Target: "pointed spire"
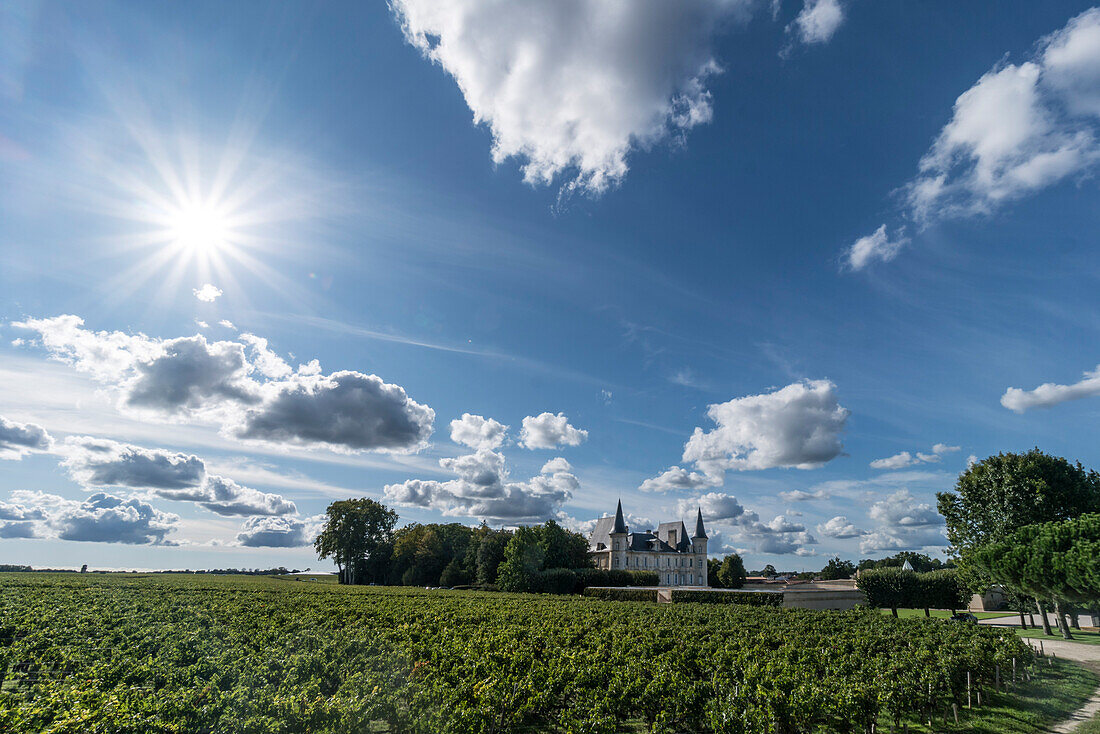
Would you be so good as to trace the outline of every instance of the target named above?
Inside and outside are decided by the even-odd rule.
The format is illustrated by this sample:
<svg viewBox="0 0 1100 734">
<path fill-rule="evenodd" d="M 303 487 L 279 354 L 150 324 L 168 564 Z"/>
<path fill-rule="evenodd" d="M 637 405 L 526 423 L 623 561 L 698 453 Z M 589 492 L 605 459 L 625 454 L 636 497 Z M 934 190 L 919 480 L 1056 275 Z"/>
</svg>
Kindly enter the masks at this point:
<svg viewBox="0 0 1100 734">
<path fill-rule="evenodd" d="M 618 502 L 617 507 L 614 526 L 611 532 L 614 533 L 627 533 L 627 527 L 624 518 L 620 499 Z"/>
<path fill-rule="evenodd" d="M 701 508 L 699 508 L 697 514 L 696 528 L 695 531 L 694 538 L 707 539 L 708 536 L 706 534 L 701 513 Z"/>
</svg>

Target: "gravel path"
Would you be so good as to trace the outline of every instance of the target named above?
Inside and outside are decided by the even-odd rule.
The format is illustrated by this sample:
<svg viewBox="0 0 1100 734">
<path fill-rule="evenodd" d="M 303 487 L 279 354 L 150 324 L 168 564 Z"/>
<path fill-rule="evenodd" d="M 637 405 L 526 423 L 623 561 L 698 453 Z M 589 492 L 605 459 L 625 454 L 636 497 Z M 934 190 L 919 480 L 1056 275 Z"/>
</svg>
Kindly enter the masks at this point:
<svg viewBox="0 0 1100 734">
<path fill-rule="evenodd" d="M 1100 646 L 1080 644 L 1068 641 L 1043 640 L 1043 648 L 1048 655 L 1052 653 L 1061 658 L 1081 662 L 1094 671 L 1100 673 Z M 1084 722 L 1090 720 L 1100 712 L 1100 688 L 1098 688 L 1082 708 L 1073 713 L 1069 718 L 1048 731 L 1057 734 L 1069 734 Z M 1038 650 L 1039 640 L 1031 638 L 1023 638 Z"/>
</svg>

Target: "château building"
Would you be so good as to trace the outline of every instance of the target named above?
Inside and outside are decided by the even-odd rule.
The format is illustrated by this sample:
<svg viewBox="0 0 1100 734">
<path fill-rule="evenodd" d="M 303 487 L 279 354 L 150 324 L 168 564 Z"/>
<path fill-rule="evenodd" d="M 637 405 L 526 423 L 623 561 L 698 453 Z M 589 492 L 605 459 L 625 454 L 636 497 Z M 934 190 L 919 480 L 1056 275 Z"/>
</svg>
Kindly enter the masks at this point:
<svg viewBox="0 0 1100 734">
<path fill-rule="evenodd" d="M 707 538 L 700 509 L 697 514 L 694 534 L 689 539 L 687 529 L 682 521 L 660 523 L 656 531 L 631 532 L 625 522 L 620 500 L 614 516 L 599 518 L 591 534 L 589 550 L 597 568 L 606 569 L 642 570 L 656 571 L 661 586 L 707 586 Z"/>
</svg>

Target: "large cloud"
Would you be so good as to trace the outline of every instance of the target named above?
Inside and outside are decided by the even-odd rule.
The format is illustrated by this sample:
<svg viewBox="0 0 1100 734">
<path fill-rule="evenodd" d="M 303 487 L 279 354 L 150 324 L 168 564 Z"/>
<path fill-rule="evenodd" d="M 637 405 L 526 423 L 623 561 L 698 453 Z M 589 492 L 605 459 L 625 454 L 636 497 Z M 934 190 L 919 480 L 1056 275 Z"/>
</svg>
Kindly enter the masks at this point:
<svg viewBox="0 0 1100 734">
<path fill-rule="evenodd" d="M 142 500 L 135 498 L 127 499 L 104 493 L 96 493 L 79 502 L 40 492 L 15 491 L 12 495 L 13 503 L 3 505 L 4 516 L 22 515 L 22 519 L 13 521 L 0 518 L 0 537 L 31 537 L 81 541 L 132 544 L 169 544 L 166 536 L 178 526 L 179 516 L 162 512 Z"/>
<path fill-rule="evenodd" d="M 528 416 L 523 419 L 521 431 L 521 445 L 530 449 L 551 449 L 566 445 L 575 447 L 587 439 L 588 434 L 586 430 L 576 428 L 569 424 L 568 419 L 563 413 L 552 414 L 547 411 L 537 416 Z"/>
<path fill-rule="evenodd" d="M 566 461 L 556 459 L 546 463 L 540 474 L 524 482 L 509 481 L 503 455 L 487 450 L 480 450 L 474 454 L 440 460 L 441 467 L 457 474 L 457 479 L 442 481 L 414 479 L 386 486 L 383 491 L 387 500 L 399 505 L 435 509 L 447 516 L 462 516 L 500 523 L 536 522 L 559 516 L 563 504 L 571 498 L 581 485 Z"/>
<path fill-rule="evenodd" d="M 0 415 L 0 460 L 7 460 L 20 459 L 29 453 L 48 450 L 52 444 L 52 440 L 48 433 L 42 427 L 35 424 L 14 422 Z"/>
<path fill-rule="evenodd" d="M 721 477 L 726 470 L 758 470 L 780 467 L 815 468 L 835 458 L 843 450 L 840 436 L 850 412 L 838 404 L 835 385 L 827 379 L 794 383 L 774 392 L 740 398 L 709 406 L 708 415 L 718 426 L 709 432 L 697 427 L 684 448 L 683 460 L 694 463 L 706 476 Z"/>
<path fill-rule="evenodd" d="M 207 473 L 205 463 L 197 456 L 159 449 L 151 449 L 90 437 L 75 437 L 67 440 L 62 450 L 65 455 L 62 465 L 66 467 L 75 481 L 87 488 L 101 488 L 108 487 L 147 490 L 165 499 L 194 502 L 211 511 L 223 515 L 285 515 L 296 513 L 296 505 L 280 496 L 242 486 L 230 479 Z"/>
<path fill-rule="evenodd" d="M 474 414 L 464 413 L 460 419 L 450 421 L 451 440 L 474 449 L 496 449 L 500 447 L 505 439 L 509 427 L 493 419 Z"/>
<path fill-rule="evenodd" d="M 924 221 L 945 216 L 990 212 L 1001 204 L 1054 184 L 1070 176 L 1091 171 L 1100 159 L 1097 124 L 1100 118 L 1100 9 L 1093 8 L 1072 19 L 1065 27 L 1040 41 L 1036 54 L 1023 64 L 1001 64 L 990 70 L 956 100 L 953 116 L 920 163 L 920 174 L 906 189 L 913 216 Z"/>
<path fill-rule="evenodd" d="M 266 383 L 264 404 L 244 413 L 242 421 L 231 430 L 239 438 L 262 440 L 275 443 L 354 450 L 395 451 L 418 450 L 426 445 L 432 430 L 435 411 L 410 399 L 400 386 L 384 383 L 380 377 L 349 371 L 340 371 L 327 376 L 297 374 L 285 381 Z"/>
<path fill-rule="evenodd" d="M 75 481 L 85 486 L 166 489 L 176 490 L 200 485 L 205 475 L 205 465 L 198 456 L 157 449 L 149 449 L 104 439 L 88 437 L 74 437 L 65 441 L 63 466 L 67 468 Z"/>
<path fill-rule="evenodd" d="M 225 435 L 277 444 L 328 448 L 345 451 L 415 451 L 425 446 L 431 434 L 434 411 L 410 399 L 401 387 L 386 383 L 380 377 L 347 370 L 324 375 L 315 360 L 294 370 L 268 347 L 267 339 L 242 333 L 237 340 L 209 342 L 201 335 L 167 340 L 118 332 L 94 332 L 83 328 L 83 321 L 74 315 L 27 320 L 13 325 L 38 332 L 41 344 L 56 358 L 112 387 L 119 395 L 119 408 L 166 420 L 214 422 L 221 425 Z"/>
<path fill-rule="evenodd" d="M 236 537 L 237 544 L 247 547 L 272 547 L 287 548 L 304 546 L 312 544 L 323 527 L 324 515 L 302 519 L 281 517 L 257 517 L 246 519 Z"/>
<path fill-rule="evenodd" d="M 408 41 L 455 79 L 478 124 L 486 123 L 493 137 L 492 158 L 498 163 L 514 157 L 522 161 L 525 181 L 548 184 L 561 174 L 573 175 L 568 187 L 598 193 L 618 183 L 626 173 L 629 152 L 639 146 L 646 147 L 711 120 L 711 96 L 706 87 L 707 78 L 720 70 L 713 53 L 713 39 L 723 20 L 744 14 L 752 4 L 749 0 L 516 0 L 458 0 L 442 3 L 431 0 L 395 0 L 391 3 Z"/>
<path fill-rule="evenodd" d="M 1100 395 L 1100 365 L 1094 371 L 1086 371 L 1080 381 L 1067 385 L 1052 383 L 1045 383 L 1031 390 L 1025 390 L 1013 387 L 1008 388 L 1002 396 L 1000 401 L 1003 406 L 1018 413 L 1035 408 L 1047 408 L 1063 402 Z"/>
</svg>

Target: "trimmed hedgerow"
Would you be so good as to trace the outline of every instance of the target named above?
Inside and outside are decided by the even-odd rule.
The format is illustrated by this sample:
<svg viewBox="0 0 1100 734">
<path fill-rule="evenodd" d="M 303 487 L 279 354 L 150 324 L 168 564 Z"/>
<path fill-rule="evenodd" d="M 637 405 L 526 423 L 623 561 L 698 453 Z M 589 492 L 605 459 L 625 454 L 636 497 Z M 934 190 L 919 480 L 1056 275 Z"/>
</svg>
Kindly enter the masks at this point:
<svg viewBox="0 0 1100 734">
<path fill-rule="evenodd" d="M 671 603 L 733 604 L 762 607 L 781 607 L 783 602 L 783 594 L 779 593 L 752 591 L 712 591 L 684 590 L 672 589 L 671 594 Z"/>
</svg>

